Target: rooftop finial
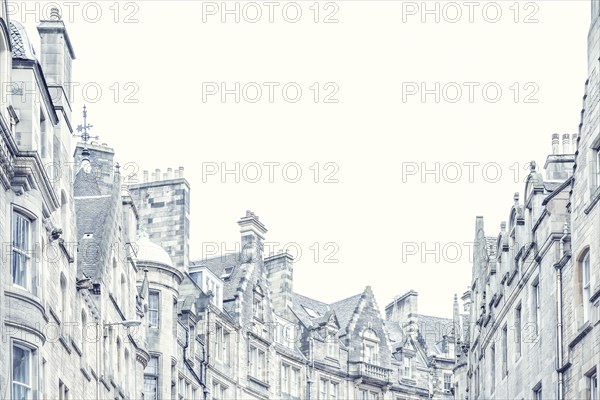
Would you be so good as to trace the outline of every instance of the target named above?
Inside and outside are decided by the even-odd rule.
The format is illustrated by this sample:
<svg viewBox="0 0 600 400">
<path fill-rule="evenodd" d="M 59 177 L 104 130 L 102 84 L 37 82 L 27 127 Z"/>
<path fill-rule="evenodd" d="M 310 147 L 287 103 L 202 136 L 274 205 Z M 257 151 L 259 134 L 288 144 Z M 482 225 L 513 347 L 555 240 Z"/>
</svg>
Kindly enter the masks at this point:
<svg viewBox="0 0 600 400">
<path fill-rule="evenodd" d="M 84 104 L 83 109 L 83 125 L 78 125 L 76 129 L 81 134 L 77 135 L 72 135 L 75 137 L 80 137 L 84 143 L 84 144 L 88 145 L 87 144 L 90 139 L 99 139 L 99 136 L 91 136 L 88 131 L 90 129 L 94 126 L 92 125 L 87 123 L 87 108 Z"/>
</svg>

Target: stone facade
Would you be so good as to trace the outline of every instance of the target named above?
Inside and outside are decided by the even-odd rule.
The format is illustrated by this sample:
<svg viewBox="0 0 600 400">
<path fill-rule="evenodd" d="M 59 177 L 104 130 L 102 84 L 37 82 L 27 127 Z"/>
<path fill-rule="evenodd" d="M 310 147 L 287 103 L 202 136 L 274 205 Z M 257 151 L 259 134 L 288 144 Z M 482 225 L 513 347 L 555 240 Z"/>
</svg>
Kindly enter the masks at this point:
<svg viewBox="0 0 600 400">
<path fill-rule="evenodd" d="M 0 1 L 0 87 L 10 87 L 10 97 L 0 97 L 0 240 L 2 247 L 0 278 L 0 397 L 15 399 L 355 399 L 370 400 L 451 399 L 455 333 L 451 320 L 418 314 L 416 292 L 401 295 L 386 307 L 384 319 L 369 286 L 352 297 L 329 304 L 297 294 L 293 287 L 294 259 L 288 254 L 263 254 L 267 227 L 250 211 L 238 221 L 241 251 L 205 260 L 189 260 L 190 186 L 181 169 L 144 173 L 141 182 L 128 165 L 118 165 L 114 148 L 86 139 L 72 145 L 73 125 L 68 86 L 75 56 L 66 28 L 57 10 L 37 28 L 42 40 L 38 58 L 22 25 L 7 18 L 6 1 Z"/>
<path fill-rule="evenodd" d="M 534 163 L 525 185 L 523 200 L 516 193 L 507 224 L 503 222 L 498 236 L 486 236 L 482 218 L 477 216 L 471 287 L 462 297 L 464 308 L 460 312 L 457 298 L 455 302 L 454 322 L 457 329 L 456 338 L 455 395 L 457 399 L 514 399 L 518 398 L 549 399 L 597 399 L 599 395 L 597 373 L 600 362 L 600 333 L 598 329 L 600 297 L 600 150 L 600 86 L 598 75 L 600 68 L 600 2 L 592 1 L 592 20 L 588 37 L 589 76 L 586 83 L 579 134 L 552 135 L 552 153 L 545 164 L 546 178 L 542 177 Z"/>
</svg>

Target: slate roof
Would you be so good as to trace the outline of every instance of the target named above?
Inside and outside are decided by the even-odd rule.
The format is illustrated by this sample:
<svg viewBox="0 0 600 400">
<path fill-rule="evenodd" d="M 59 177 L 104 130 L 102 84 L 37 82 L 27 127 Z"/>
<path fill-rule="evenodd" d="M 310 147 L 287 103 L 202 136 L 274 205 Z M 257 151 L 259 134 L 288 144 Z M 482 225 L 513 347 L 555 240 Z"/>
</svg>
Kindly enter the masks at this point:
<svg viewBox="0 0 600 400">
<path fill-rule="evenodd" d="M 89 173 L 86 173 L 84 169 L 80 169 L 77 173 L 75 178 L 74 187 L 74 194 L 76 197 L 93 196 L 101 195 L 101 191 L 94 175 Z"/>
<path fill-rule="evenodd" d="M 244 275 L 244 269 L 240 267 L 242 266 L 240 253 L 233 253 L 202 260 L 191 261 L 191 266 L 206 267 L 219 278 L 224 275 L 226 268 L 233 268 L 228 279 L 226 279 L 224 283 L 223 294 L 223 299 L 226 300 L 234 298 L 237 292 L 237 289 Z"/>
<path fill-rule="evenodd" d="M 76 218 L 77 237 L 78 245 L 78 272 L 83 274 L 87 277 L 94 279 L 98 278 L 101 273 L 101 267 L 103 258 L 103 250 L 107 245 L 110 246 L 110 238 L 104 237 L 107 229 L 106 224 L 106 220 L 109 214 L 114 211 L 113 196 L 109 195 L 101 195 L 94 174 L 88 173 L 81 168 L 76 175 L 74 185 L 74 199 Z"/>
<path fill-rule="evenodd" d="M 343 332 L 346 332 L 349 323 L 352 317 L 358 306 L 358 304 L 362 296 L 362 293 L 355 295 L 350 297 L 331 304 L 331 306 L 335 312 L 337 317 L 340 324 L 340 327 Z"/>
<path fill-rule="evenodd" d="M 443 340 L 443 336 L 451 334 L 454 320 L 450 319 L 418 314 L 418 327 L 419 333 L 426 345 L 428 354 L 435 353 L 442 353 L 442 349 L 437 346 L 438 343 Z"/>
<path fill-rule="evenodd" d="M 25 29 L 23 25 L 16 21 L 10 21 L 10 38 L 12 49 L 12 57 L 15 58 L 30 60 L 38 60 L 34 49 L 30 42 Z"/>
<path fill-rule="evenodd" d="M 297 293 L 293 292 L 292 297 L 293 310 L 296 315 L 305 326 L 310 327 L 313 325 L 313 321 L 315 318 L 310 316 L 306 310 L 305 306 L 306 307 L 316 312 L 322 316 L 325 315 L 330 308 L 327 304 L 302 295 Z M 314 322 L 315 325 L 318 322 Z"/>
</svg>

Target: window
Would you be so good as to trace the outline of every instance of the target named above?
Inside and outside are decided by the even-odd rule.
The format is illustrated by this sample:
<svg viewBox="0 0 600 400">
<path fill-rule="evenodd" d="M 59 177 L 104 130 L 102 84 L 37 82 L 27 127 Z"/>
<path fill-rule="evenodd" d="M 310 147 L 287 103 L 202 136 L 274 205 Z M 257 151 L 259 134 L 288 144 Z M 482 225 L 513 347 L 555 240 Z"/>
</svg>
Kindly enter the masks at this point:
<svg viewBox="0 0 600 400">
<path fill-rule="evenodd" d="M 542 400 L 542 390 L 541 386 L 540 386 L 535 389 L 534 388 L 533 395 L 534 393 L 533 399 L 536 400 Z"/>
<path fill-rule="evenodd" d="M 377 400 L 378 398 L 378 394 L 375 392 L 371 392 L 367 390 L 360 390 L 359 393 L 359 400 Z"/>
<path fill-rule="evenodd" d="M 363 334 L 363 359 L 366 363 L 373 364 L 377 364 L 378 360 L 378 342 L 379 340 L 375 332 L 371 329 L 367 329 Z"/>
<path fill-rule="evenodd" d="M 126 314 L 127 316 L 127 307 L 128 303 L 127 288 L 125 275 L 122 272 L 121 277 L 121 296 L 120 300 L 121 306 L 121 310 L 125 316 Z"/>
<path fill-rule="evenodd" d="M 121 358 L 121 343 L 120 338 L 117 338 L 116 345 L 116 356 L 117 370 L 117 374 L 119 375 L 119 379 L 122 371 Z"/>
<path fill-rule="evenodd" d="M 264 382 L 266 382 L 265 372 L 266 368 L 266 356 L 265 351 L 256 347 L 251 345 L 249 349 L 249 372 L 251 376 Z"/>
<path fill-rule="evenodd" d="M 452 388 L 452 375 L 447 373 L 444 373 L 443 377 L 444 379 L 444 390 L 449 392 Z"/>
<path fill-rule="evenodd" d="M 600 188 L 600 147 L 598 147 L 593 150 L 593 163 L 595 164 L 591 172 L 596 175 L 592 179 L 595 185 L 595 189 L 596 189 Z M 598 0 L 598 4 L 600 4 L 600 0 Z"/>
<path fill-rule="evenodd" d="M 589 300 L 591 296 L 591 290 L 590 267 L 590 253 L 588 250 L 581 262 L 582 286 L 582 297 L 583 317 L 583 321 L 586 322 L 589 320 L 590 308 L 591 304 Z"/>
<path fill-rule="evenodd" d="M 522 343 L 521 345 L 522 339 L 522 307 L 520 303 L 515 310 L 515 346 L 516 356 L 517 360 L 521 355 L 522 349 Z"/>
<path fill-rule="evenodd" d="M 218 323 L 215 328 L 215 341 L 216 359 L 226 364 L 229 364 L 229 333 Z"/>
<path fill-rule="evenodd" d="M 34 375 L 32 370 L 33 366 L 33 352 L 31 349 L 15 344 L 12 348 L 12 399 L 17 400 L 32 399 L 33 386 L 32 386 Z"/>
<path fill-rule="evenodd" d="M 158 356 L 151 356 L 149 362 L 144 371 L 144 400 L 158 400 L 158 394 L 157 390 L 158 386 L 159 370 L 159 361 Z"/>
<path fill-rule="evenodd" d="M 159 314 L 160 292 L 149 292 L 149 303 L 148 308 L 149 322 L 149 326 L 153 328 L 158 328 L 160 322 L 159 318 Z"/>
<path fill-rule="evenodd" d="M 300 369 L 291 366 L 286 364 L 282 363 L 281 368 L 281 394 L 287 394 L 293 397 L 299 397 L 300 391 Z"/>
<path fill-rule="evenodd" d="M 508 333 L 507 326 L 505 325 L 502 330 L 502 376 L 504 377 L 508 375 Z"/>
<path fill-rule="evenodd" d="M 62 381 L 59 381 L 59 400 L 68 400 L 69 396 L 69 390 L 66 386 Z"/>
<path fill-rule="evenodd" d="M 217 382 L 213 382 L 212 391 L 212 399 L 215 400 L 226 400 L 227 398 L 227 388 L 223 385 Z"/>
<path fill-rule="evenodd" d="M 403 376 L 407 378 L 412 378 L 412 358 L 405 356 L 403 358 Z"/>
<path fill-rule="evenodd" d="M 339 397 L 339 383 L 330 380 L 326 378 L 321 378 L 319 382 L 319 395 L 318 400 L 337 400 Z"/>
<path fill-rule="evenodd" d="M 339 352 L 338 341 L 336 331 L 335 329 L 328 328 L 327 330 L 326 339 L 327 357 L 334 358 L 338 359 Z"/>
<path fill-rule="evenodd" d="M 264 316 L 263 303 L 263 299 L 262 295 L 255 293 L 253 301 L 253 312 L 254 318 L 255 318 L 262 321 Z"/>
<path fill-rule="evenodd" d="M 27 290 L 32 291 L 32 280 L 33 276 L 31 254 L 31 221 L 23 215 L 13 212 L 12 235 L 12 274 L 13 284 L 17 285 Z"/>
<path fill-rule="evenodd" d="M 492 344 L 490 354 L 490 362 L 491 366 L 490 369 L 491 385 L 492 391 L 493 393 L 496 383 L 495 379 L 496 373 L 496 349 L 494 344 Z"/>
<path fill-rule="evenodd" d="M 540 328 L 539 324 L 541 323 L 540 316 L 540 292 L 539 281 L 536 281 L 532 287 L 533 292 L 532 295 L 532 308 L 534 327 L 534 331 L 536 335 L 539 333 Z"/>
<path fill-rule="evenodd" d="M 67 284 L 65 276 L 61 272 L 60 279 L 60 314 L 61 322 L 63 323 L 67 322 L 68 318 L 67 311 L 68 304 L 67 295 Z"/>
<path fill-rule="evenodd" d="M 598 387 L 597 374 L 595 371 L 593 374 L 587 377 L 587 384 L 589 392 L 589 399 L 592 400 L 598 400 Z"/>
</svg>

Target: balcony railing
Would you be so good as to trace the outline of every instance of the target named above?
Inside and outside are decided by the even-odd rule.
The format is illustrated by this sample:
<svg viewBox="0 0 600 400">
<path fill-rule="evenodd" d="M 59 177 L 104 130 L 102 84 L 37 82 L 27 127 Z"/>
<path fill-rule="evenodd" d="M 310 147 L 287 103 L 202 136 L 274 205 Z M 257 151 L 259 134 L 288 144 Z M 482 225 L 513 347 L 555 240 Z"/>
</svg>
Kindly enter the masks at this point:
<svg viewBox="0 0 600 400">
<path fill-rule="evenodd" d="M 356 362 L 351 368 L 351 373 L 357 376 L 370 378 L 374 379 L 388 383 L 391 381 L 391 370 L 379 366 L 364 362 Z"/>
</svg>

